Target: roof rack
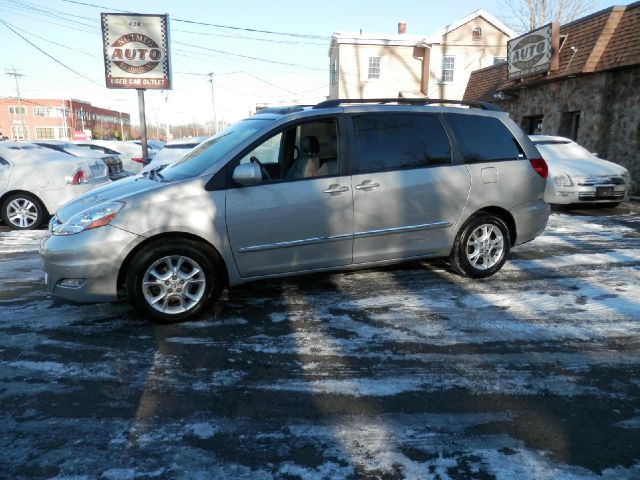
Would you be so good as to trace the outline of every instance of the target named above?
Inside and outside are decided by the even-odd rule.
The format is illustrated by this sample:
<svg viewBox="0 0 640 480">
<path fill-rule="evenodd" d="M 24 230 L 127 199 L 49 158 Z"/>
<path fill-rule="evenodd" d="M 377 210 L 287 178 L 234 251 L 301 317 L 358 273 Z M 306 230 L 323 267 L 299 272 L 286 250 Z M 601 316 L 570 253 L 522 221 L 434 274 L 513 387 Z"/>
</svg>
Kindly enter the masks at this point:
<svg viewBox="0 0 640 480">
<path fill-rule="evenodd" d="M 283 115 L 296 112 L 303 111 L 305 107 L 311 107 L 314 105 L 295 105 L 291 106 L 280 106 L 268 107 L 258 110 L 256 114 L 266 113 L 273 114 L 279 114 Z"/>
<path fill-rule="evenodd" d="M 463 105 L 473 108 L 477 108 L 490 111 L 503 111 L 496 105 L 489 102 L 473 100 L 474 101 L 422 98 L 381 98 L 377 99 L 335 99 L 323 101 L 312 107 L 315 109 L 332 108 L 337 107 L 343 104 L 387 104 L 392 103 L 416 105 L 443 104 Z"/>
</svg>

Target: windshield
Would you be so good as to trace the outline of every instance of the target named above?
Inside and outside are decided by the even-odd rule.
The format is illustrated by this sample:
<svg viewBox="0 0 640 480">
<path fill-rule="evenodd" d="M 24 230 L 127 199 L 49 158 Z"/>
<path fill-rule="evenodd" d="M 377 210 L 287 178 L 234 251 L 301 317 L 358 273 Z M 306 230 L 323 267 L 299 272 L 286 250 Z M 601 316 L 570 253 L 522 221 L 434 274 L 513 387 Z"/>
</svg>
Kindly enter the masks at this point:
<svg viewBox="0 0 640 480">
<path fill-rule="evenodd" d="M 235 124 L 211 138 L 205 141 L 182 157 L 175 163 L 165 168 L 162 172 L 163 177 L 168 180 L 179 180 L 193 177 L 199 175 L 216 162 L 241 142 L 255 133 L 264 129 L 272 122 L 272 120 L 262 119 L 246 119 Z"/>
<path fill-rule="evenodd" d="M 540 142 L 534 142 L 536 146 L 544 158 L 573 160 L 588 159 L 593 157 L 593 154 L 581 146 L 574 142 L 562 141 L 542 141 Z"/>
</svg>

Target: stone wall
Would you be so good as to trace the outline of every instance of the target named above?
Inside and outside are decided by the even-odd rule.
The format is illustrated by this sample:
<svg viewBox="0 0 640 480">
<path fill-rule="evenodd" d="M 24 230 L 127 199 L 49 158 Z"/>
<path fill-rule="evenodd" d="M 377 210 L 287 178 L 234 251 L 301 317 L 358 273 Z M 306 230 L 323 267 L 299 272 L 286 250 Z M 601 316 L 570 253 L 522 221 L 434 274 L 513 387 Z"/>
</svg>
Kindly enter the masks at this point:
<svg viewBox="0 0 640 480">
<path fill-rule="evenodd" d="M 525 118 L 543 115 L 542 134 L 557 135 L 566 134 L 566 112 L 580 112 L 580 124 L 576 141 L 592 152 L 597 152 L 600 157 L 622 165 L 628 169 L 635 183 L 634 195 L 640 195 L 640 67 L 621 70 L 597 73 L 556 81 L 520 90 L 518 98 L 501 101 L 499 106 L 509 113 L 514 120 L 524 128 Z M 563 113 L 565 122 L 563 126 Z"/>
</svg>

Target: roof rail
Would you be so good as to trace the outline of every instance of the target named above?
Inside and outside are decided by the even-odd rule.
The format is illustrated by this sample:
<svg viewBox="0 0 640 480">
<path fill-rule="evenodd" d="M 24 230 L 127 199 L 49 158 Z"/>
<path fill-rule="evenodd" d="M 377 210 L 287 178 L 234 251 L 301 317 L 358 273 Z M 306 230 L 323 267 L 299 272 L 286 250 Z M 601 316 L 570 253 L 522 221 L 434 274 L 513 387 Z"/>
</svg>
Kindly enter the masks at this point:
<svg viewBox="0 0 640 480">
<path fill-rule="evenodd" d="M 337 99 L 327 100 L 317 104 L 312 108 L 316 109 L 331 108 L 337 107 L 343 104 L 387 104 L 392 103 L 416 105 L 447 104 L 461 105 L 491 111 L 503 111 L 496 105 L 489 102 L 473 100 L 469 101 L 465 100 L 452 100 L 442 99 L 420 98 L 381 98 L 377 99 Z"/>
<path fill-rule="evenodd" d="M 273 114 L 279 114 L 283 115 L 296 112 L 303 111 L 305 107 L 311 107 L 314 105 L 294 105 L 290 106 L 280 106 L 268 107 L 258 110 L 256 114 L 266 113 Z"/>
</svg>

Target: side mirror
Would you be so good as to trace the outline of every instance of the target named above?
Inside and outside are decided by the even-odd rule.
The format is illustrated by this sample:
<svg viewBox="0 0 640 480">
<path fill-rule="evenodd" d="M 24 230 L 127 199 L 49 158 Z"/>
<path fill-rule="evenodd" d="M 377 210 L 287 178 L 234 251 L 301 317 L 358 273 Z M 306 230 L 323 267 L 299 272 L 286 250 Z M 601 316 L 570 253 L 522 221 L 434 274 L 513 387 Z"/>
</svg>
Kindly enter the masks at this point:
<svg viewBox="0 0 640 480">
<path fill-rule="evenodd" d="M 262 182 L 262 173 L 259 165 L 255 163 L 251 162 L 251 163 L 242 164 L 237 166 L 234 170 L 232 177 L 233 181 L 240 185 L 247 186 L 256 185 Z"/>
</svg>

